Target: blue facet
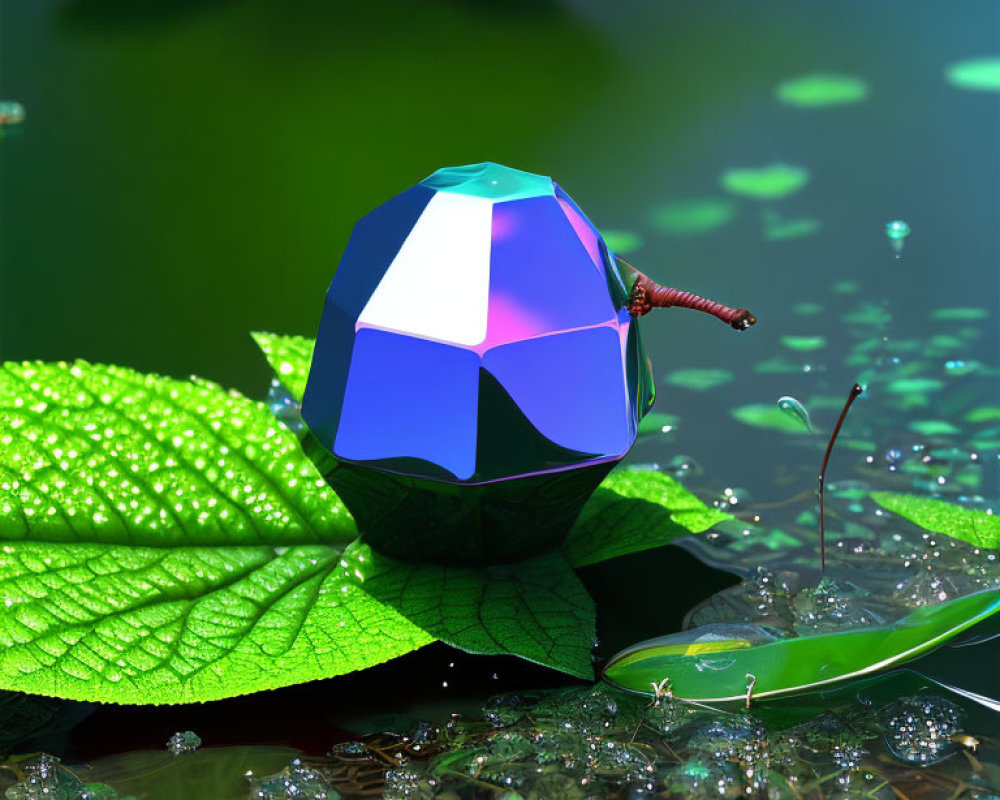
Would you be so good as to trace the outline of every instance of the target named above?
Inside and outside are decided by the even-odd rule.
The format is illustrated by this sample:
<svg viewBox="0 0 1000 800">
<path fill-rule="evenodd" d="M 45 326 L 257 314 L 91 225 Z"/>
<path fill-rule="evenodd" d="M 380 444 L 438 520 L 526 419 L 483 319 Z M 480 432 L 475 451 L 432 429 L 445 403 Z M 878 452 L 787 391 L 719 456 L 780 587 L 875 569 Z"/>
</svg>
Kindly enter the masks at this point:
<svg viewBox="0 0 1000 800">
<path fill-rule="evenodd" d="M 334 456 L 355 462 L 388 461 L 394 459 L 416 459 L 446 470 L 457 480 L 469 480 L 475 471 L 479 357 L 463 348 L 377 330 L 363 328 L 357 332 L 340 422 L 333 449 Z"/>
<path fill-rule="evenodd" d="M 340 462 L 424 480 L 474 484 L 581 467 L 623 457 L 635 439 L 638 420 L 648 407 L 648 372 L 636 322 L 625 309 L 627 290 L 599 233 L 568 196 L 548 178 L 488 163 L 444 169 L 370 213 L 357 224 L 328 291 L 302 411 L 311 433 Z M 384 321 L 359 323 L 359 318 L 379 286 L 401 272 L 390 270 L 406 239 L 418 229 L 425 210 L 437 191 L 464 194 L 492 201 L 488 265 L 485 341 L 472 345 L 449 344 Z M 446 308 L 463 302 L 461 284 L 430 287 L 425 297 Z M 409 281 L 423 263 L 412 258 L 405 265 Z"/>
<path fill-rule="evenodd" d="M 490 302 L 486 342 L 493 346 L 534 336 L 601 324 L 615 319 L 616 311 L 609 296 L 605 275 L 593 263 L 586 250 L 555 198 L 544 197 L 497 203 L 493 210 L 493 244 L 490 266 Z"/>
<path fill-rule="evenodd" d="M 592 454 L 596 457 L 624 456 L 632 442 L 629 430 L 629 401 L 621 355 L 621 345 L 617 329 L 612 326 L 601 326 L 550 336 L 538 337 L 498 347 L 484 354 L 484 366 L 510 394 L 523 413 L 539 432 L 552 442 L 563 447 Z"/>
</svg>

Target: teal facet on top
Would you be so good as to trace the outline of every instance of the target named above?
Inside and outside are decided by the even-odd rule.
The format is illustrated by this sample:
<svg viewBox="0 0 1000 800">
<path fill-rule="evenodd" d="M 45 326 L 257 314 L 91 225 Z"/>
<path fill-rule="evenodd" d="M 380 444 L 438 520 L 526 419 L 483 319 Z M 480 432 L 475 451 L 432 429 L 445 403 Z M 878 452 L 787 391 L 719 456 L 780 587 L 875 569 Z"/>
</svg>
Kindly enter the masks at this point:
<svg viewBox="0 0 1000 800">
<path fill-rule="evenodd" d="M 554 195 L 553 181 L 548 177 L 522 171 L 491 162 L 480 163 L 440 169 L 421 182 L 422 185 L 442 192 L 449 192 L 502 201 Z"/>
</svg>

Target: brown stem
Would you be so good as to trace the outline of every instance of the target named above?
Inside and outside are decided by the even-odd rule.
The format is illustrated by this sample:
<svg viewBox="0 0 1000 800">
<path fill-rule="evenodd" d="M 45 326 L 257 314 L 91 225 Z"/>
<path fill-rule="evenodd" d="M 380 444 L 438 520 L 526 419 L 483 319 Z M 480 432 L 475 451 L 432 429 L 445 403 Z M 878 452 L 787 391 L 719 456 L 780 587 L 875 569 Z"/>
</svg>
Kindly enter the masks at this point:
<svg viewBox="0 0 1000 800">
<path fill-rule="evenodd" d="M 820 539 L 821 569 L 821 576 L 825 576 L 825 534 L 824 501 L 825 478 L 828 462 L 841 427 L 852 404 L 864 390 L 857 382 L 852 387 L 829 441 L 823 460 L 819 477 L 819 517 Z"/>
<path fill-rule="evenodd" d="M 628 300 L 629 313 L 635 316 L 642 316 L 655 307 L 683 307 L 708 313 L 727 323 L 736 330 L 744 330 L 757 322 L 755 315 L 745 309 L 735 309 L 692 293 L 662 286 L 640 272 L 621 258 L 617 259 L 635 272 L 636 278 Z"/>
</svg>

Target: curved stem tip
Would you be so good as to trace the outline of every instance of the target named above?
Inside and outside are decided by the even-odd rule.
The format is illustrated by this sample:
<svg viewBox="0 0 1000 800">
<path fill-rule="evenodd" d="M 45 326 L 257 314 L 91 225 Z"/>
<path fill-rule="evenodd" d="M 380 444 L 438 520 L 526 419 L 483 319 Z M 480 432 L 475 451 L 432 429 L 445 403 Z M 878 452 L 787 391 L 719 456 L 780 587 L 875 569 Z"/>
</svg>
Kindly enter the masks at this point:
<svg viewBox="0 0 1000 800">
<path fill-rule="evenodd" d="M 757 322 L 756 316 L 746 309 L 735 309 L 692 293 L 662 286 L 639 271 L 623 259 L 619 258 L 636 276 L 628 301 L 629 313 L 635 316 L 646 315 L 653 307 L 677 307 L 688 308 L 711 314 L 737 330 L 745 330 Z"/>
</svg>

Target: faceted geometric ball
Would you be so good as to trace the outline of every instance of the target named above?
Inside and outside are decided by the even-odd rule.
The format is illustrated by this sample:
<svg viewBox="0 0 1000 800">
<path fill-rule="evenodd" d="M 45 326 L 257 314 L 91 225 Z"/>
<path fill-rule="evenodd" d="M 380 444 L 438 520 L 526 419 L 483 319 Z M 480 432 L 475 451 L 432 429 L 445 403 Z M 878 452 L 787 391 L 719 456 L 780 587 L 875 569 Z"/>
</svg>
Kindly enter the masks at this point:
<svg viewBox="0 0 1000 800">
<path fill-rule="evenodd" d="M 328 477 L 358 521 L 364 536 L 396 554 L 427 556 L 427 545 L 402 546 L 397 533 L 375 529 L 418 521 L 407 514 L 436 516 L 424 521 L 460 538 L 473 525 L 482 534 L 490 516 L 515 517 L 529 534 L 553 528 L 530 548 L 530 535 L 517 537 L 516 525 L 503 525 L 503 537 L 525 538 L 525 543 L 486 542 L 460 560 L 488 558 L 503 550 L 505 559 L 558 543 L 583 501 L 634 442 L 639 419 L 653 403 L 651 379 L 636 321 L 625 309 L 631 277 L 622 275 L 599 233 L 559 186 L 549 178 L 489 163 L 442 169 L 359 220 L 328 291 L 302 411 L 313 437 L 337 460 Z M 573 469 L 587 476 L 572 479 L 575 508 L 562 508 L 555 522 L 540 523 L 531 499 L 545 494 L 554 477 Z M 516 486 L 490 488 L 490 483 L 519 481 L 534 488 L 524 497 Z M 385 497 L 410 497 L 390 515 Z M 429 508 L 417 496 L 426 492 L 436 495 Z M 497 497 L 509 499 L 498 511 Z"/>
</svg>

